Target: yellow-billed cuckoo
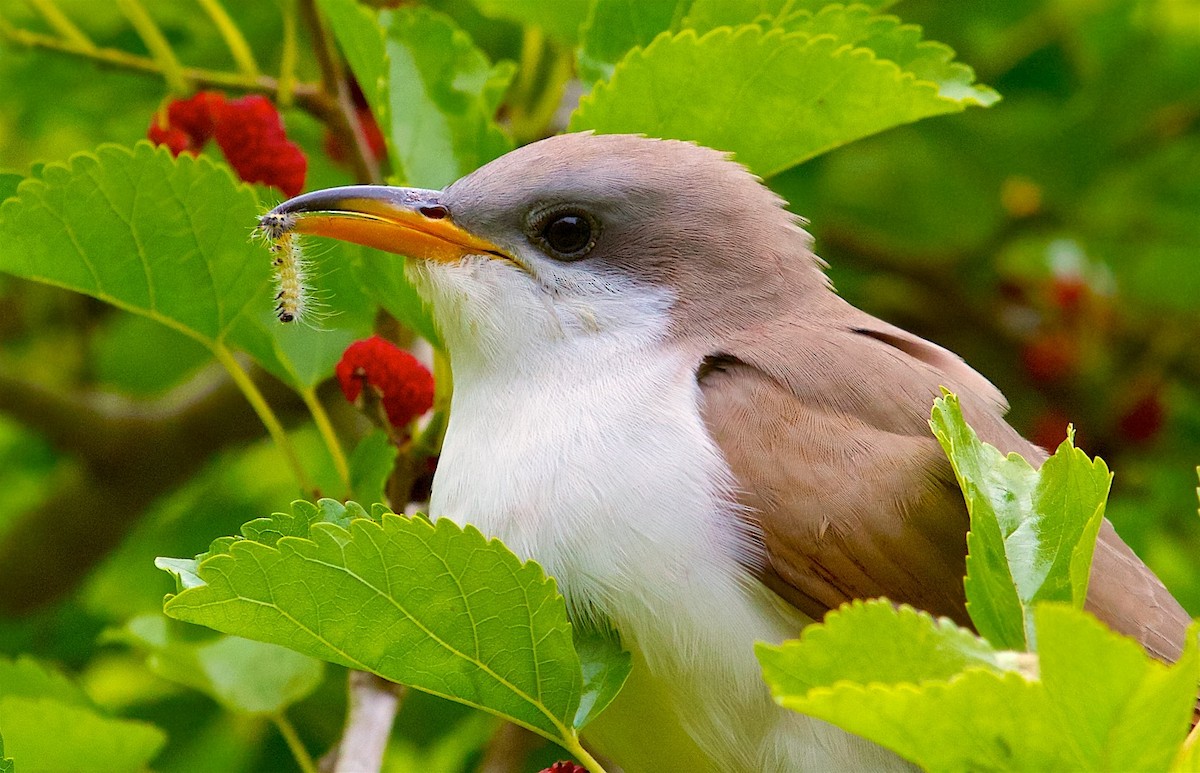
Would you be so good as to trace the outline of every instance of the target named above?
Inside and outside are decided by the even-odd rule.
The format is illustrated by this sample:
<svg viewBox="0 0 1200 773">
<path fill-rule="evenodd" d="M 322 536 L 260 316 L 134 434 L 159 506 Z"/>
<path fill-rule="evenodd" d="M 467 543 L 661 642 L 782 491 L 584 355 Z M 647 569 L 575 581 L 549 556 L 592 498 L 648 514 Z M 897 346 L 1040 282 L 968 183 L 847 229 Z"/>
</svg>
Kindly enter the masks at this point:
<svg viewBox="0 0 1200 773">
<path fill-rule="evenodd" d="M 950 466 L 927 425 L 940 385 L 959 393 L 967 418 L 985 441 L 1039 464 L 1046 456 L 1004 422 L 1005 400 L 995 387 L 952 353 L 850 306 L 831 289 L 806 232 L 777 196 L 724 154 L 688 143 L 622 135 L 571 134 L 551 138 L 514 151 L 439 191 L 361 185 L 314 192 L 286 202 L 274 212 L 295 216 L 295 231 L 330 236 L 410 256 L 409 275 L 432 311 L 449 353 L 455 383 L 451 412 L 430 506 L 431 515 L 474 524 L 555 575 L 576 618 L 599 614 L 613 621 L 636 665 L 627 689 L 591 729 L 590 740 L 628 770 L 827 770 L 900 767 L 891 754 L 823 723 L 776 707 L 762 681 L 752 644 L 795 637 L 803 625 L 850 599 L 884 596 L 971 625 L 964 606 L 965 505 Z M 1087 602 L 1092 612 L 1163 660 L 1177 657 L 1189 619 L 1181 607 L 1105 521 L 1099 536 Z"/>
</svg>

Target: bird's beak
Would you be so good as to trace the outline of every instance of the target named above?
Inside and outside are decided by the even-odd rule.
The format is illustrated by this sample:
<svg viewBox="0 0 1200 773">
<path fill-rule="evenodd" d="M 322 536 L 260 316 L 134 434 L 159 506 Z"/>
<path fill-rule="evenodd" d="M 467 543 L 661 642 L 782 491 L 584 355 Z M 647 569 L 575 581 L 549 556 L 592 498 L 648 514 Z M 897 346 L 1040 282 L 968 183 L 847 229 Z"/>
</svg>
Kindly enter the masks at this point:
<svg viewBox="0 0 1200 773">
<path fill-rule="evenodd" d="M 448 209 L 439 202 L 440 191 L 383 186 L 362 185 L 331 188 L 300 195 L 277 206 L 266 216 L 285 216 L 290 224 L 282 230 L 334 238 L 418 259 L 442 262 L 457 262 L 469 254 L 511 259 L 502 249 L 455 224 Z"/>
</svg>

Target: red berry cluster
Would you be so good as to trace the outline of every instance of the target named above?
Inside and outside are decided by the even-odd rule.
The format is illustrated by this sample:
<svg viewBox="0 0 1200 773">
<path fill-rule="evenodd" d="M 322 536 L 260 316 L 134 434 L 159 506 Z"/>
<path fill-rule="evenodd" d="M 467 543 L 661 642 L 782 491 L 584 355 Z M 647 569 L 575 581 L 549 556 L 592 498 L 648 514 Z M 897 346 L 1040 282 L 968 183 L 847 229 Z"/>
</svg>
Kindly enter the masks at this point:
<svg viewBox="0 0 1200 773">
<path fill-rule="evenodd" d="M 151 141 L 168 147 L 174 156 L 182 152 L 198 153 L 210 138 L 214 138 L 231 166 L 243 181 L 264 183 L 278 188 L 288 197 L 298 195 L 303 188 L 307 167 L 307 159 L 299 147 L 287 139 L 280 116 L 274 105 L 263 96 L 253 95 L 234 100 L 227 100 L 224 95 L 216 92 L 200 92 L 186 100 L 174 100 L 166 107 L 165 118 L 161 113 L 152 120 L 147 136 Z"/>
<path fill-rule="evenodd" d="M 434 395 L 434 380 L 429 370 L 408 352 L 377 336 L 352 343 L 345 351 L 335 370 L 338 381 L 347 400 L 357 404 L 365 384 L 372 389 L 385 410 L 388 420 L 394 427 L 402 428 L 432 407 Z"/>
<path fill-rule="evenodd" d="M 547 768 L 543 769 L 540 773 L 587 773 L 586 769 L 573 762 L 567 761 L 559 761 Z"/>
</svg>

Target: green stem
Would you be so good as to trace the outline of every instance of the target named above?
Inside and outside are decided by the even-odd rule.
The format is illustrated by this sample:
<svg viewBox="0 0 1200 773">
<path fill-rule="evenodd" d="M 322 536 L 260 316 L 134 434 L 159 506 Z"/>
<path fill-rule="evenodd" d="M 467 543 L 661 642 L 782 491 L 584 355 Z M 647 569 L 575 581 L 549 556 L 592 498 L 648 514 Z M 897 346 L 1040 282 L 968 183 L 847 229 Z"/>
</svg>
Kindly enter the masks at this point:
<svg viewBox="0 0 1200 773">
<path fill-rule="evenodd" d="M 289 2 L 285 0 L 282 6 L 283 38 L 280 59 L 279 90 L 276 100 L 282 108 L 290 106 L 293 85 L 296 80 L 295 70 L 298 53 L 297 32 L 297 17 L 296 4 L 294 0 Z"/>
<path fill-rule="evenodd" d="M 284 428 L 258 388 L 231 352 L 218 342 L 212 347 L 215 357 L 224 367 L 263 423 L 275 444 L 283 454 L 299 485 L 306 492 L 312 492 L 316 490 L 310 481 Z"/>
<path fill-rule="evenodd" d="M 300 390 L 301 398 L 307 406 L 322 439 L 333 461 L 340 479 L 349 495 L 353 495 L 349 467 L 346 456 L 330 420 L 328 413 L 316 395 L 314 390 L 310 388 Z"/>
<path fill-rule="evenodd" d="M 572 732 L 566 737 L 564 747 L 591 773 L 607 773 L 602 765 L 582 746 L 577 733 Z"/>
<path fill-rule="evenodd" d="M 185 94 L 189 87 L 181 65 L 171 46 L 157 24 L 141 4 L 140 0 L 116 0 L 118 6 L 139 35 L 165 79 L 171 91 L 178 94 Z"/>
<path fill-rule="evenodd" d="M 257 78 L 260 72 L 250 46 L 239 28 L 228 14 L 219 0 L 196 0 L 219 31 L 234 60 L 241 72 L 249 78 Z"/>
<path fill-rule="evenodd" d="M 301 741 L 294 727 L 285 714 L 281 712 L 272 716 L 273 721 L 286 742 L 302 773 L 317 773 L 318 769 L 312 757 Z"/>
<path fill-rule="evenodd" d="M 96 46 L 85 33 L 70 20 L 57 6 L 53 0 L 28 0 L 29 3 L 60 36 L 82 49 L 95 50 Z"/>
<path fill-rule="evenodd" d="M 157 76 L 163 74 L 158 63 L 150 58 L 111 48 L 99 48 L 89 49 L 69 40 L 16 28 L 0 16 L 0 34 L 13 43 L 30 48 L 47 50 L 87 59 L 106 65 Z M 201 88 L 218 88 L 231 91 L 276 95 L 281 87 L 276 79 L 263 75 L 253 80 L 239 73 L 216 71 L 186 66 L 182 72 L 189 85 Z M 336 99 L 320 90 L 315 84 L 298 83 L 291 90 L 297 104 L 316 118 L 327 124 L 340 119 L 341 111 Z"/>
</svg>

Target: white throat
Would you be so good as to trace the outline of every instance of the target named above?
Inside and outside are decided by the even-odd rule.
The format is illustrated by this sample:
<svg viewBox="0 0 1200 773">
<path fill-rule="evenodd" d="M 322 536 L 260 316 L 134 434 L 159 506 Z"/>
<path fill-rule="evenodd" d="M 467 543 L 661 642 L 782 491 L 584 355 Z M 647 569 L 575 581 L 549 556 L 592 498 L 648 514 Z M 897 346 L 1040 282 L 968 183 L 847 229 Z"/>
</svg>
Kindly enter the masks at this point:
<svg viewBox="0 0 1200 773">
<path fill-rule="evenodd" d="M 438 317 L 450 351 L 455 383 L 450 422 L 434 483 L 430 515 L 472 524 L 503 541 L 520 556 L 537 560 L 558 582 L 576 619 L 597 613 L 612 621 L 643 671 L 636 680 L 654 697 L 622 696 L 596 725 L 629 704 L 669 704 L 677 722 L 717 770 L 784 770 L 857 760 L 878 766 L 874 748 L 820 723 L 783 710 L 772 704 L 753 653 L 753 643 L 795 637 L 806 619 L 759 584 L 746 569 L 759 561 L 736 508 L 734 480 L 702 420 L 694 357 L 667 341 L 670 298 L 663 292 L 627 287 L 593 302 L 513 304 L 511 298 L 525 295 L 489 276 L 485 283 L 464 265 L 417 278 L 436 309 L 462 309 L 460 315 Z M 637 314 L 638 325 L 609 325 L 622 314 Z M 470 286 L 471 302 L 459 302 L 460 282 Z M 596 738 L 603 752 L 622 738 Z M 507 302 L 478 297 L 492 287 Z M 635 755 L 630 771 L 642 767 Z"/>
</svg>

